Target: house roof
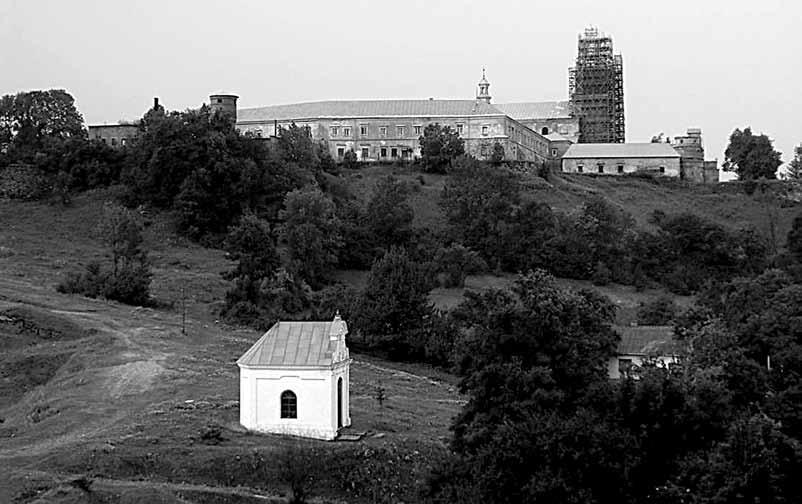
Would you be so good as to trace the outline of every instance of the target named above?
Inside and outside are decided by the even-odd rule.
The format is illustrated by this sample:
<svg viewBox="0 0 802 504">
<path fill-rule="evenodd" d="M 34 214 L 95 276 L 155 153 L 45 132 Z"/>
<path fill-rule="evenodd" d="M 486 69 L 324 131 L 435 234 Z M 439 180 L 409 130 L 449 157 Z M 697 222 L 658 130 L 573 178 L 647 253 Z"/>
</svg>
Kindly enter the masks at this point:
<svg viewBox="0 0 802 504">
<path fill-rule="evenodd" d="M 680 158 L 679 154 L 670 144 L 662 143 L 580 143 L 571 145 L 563 157 L 563 159 L 602 158 Z"/>
<path fill-rule="evenodd" d="M 330 367 L 333 363 L 332 357 L 337 347 L 337 338 L 332 339 L 332 335 L 340 335 L 344 336 L 347 332 L 347 326 L 338 316 L 332 321 L 304 321 L 300 322 L 290 321 L 280 321 L 274 324 L 252 347 L 241 356 L 237 363 L 244 366 L 263 367 Z"/>
<path fill-rule="evenodd" d="M 544 102 L 526 102 L 498 104 L 494 106 L 515 120 L 538 119 L 566 118 L 570 117 L 570 105 L 568 101 L 548 101 Z"/>
<path fill-rule="evenodd" d="M 678 349 L 678 345 L 674 338 L 673 330 L 673 326 L 619 326 L 615 328 L 621 337 L 617 352 L 620 355 L 673 355 L 677 353 Z"/>
<path fill-rule="evenodd" d="M 260 122 L 282 120 L 324 118 L 399 117 L 421 116 L 426 117 L 449 116 L 503 115 L 505 114 L 492 105 L 480 100 L 337 100 L 300 103 L 241 109 L 238 110 L 238 122 Z"/>
</svg>

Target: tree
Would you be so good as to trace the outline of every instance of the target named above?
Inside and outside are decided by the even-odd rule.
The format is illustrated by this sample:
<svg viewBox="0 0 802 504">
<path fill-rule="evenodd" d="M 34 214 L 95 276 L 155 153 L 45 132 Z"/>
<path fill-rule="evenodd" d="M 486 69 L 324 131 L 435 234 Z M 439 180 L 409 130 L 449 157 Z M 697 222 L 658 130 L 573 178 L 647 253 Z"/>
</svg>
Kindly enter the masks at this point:
<svg viewBox="0 0 802 504">
<path fill-rule="evenodd" d="M 788 164 L 788 168 L 786 174 L 786 178 L 793 180 L 802 180 L 802 144 L 798 145 L 800 146 L 795 147 L 794 154 L 794 159 Z"/>
<path fill-rule="evenodd" d="M 427 125 L 424 129 L 423 135 L 419 138 L 419 142 L 421 149 L 421 160 L 425 171 L 437 173 L 445 173 L 451 162 L 458 157 L 465 153 L 465 149 L 464 142 L 456 131 L 452 131 L 450 126 L 442 126 L 438 123 Z"/>
<path fill-rule="evenodd" d="M 650 301 L 640 303 L 637 312 L 637 320 L 639 325 L 666 325 L 672 323 L 677 315 L 678 309 L 676 304 L 671 296 L 665 295 L 661 295 Z"/>
<path fill-rule="evenodd" d="M 290 271 L 314 288 L 319 288 L 328 280 L 337 262 L 339 249 L 342 245 L 338 219 L 335 212 L 335 206 L 331 199 L 317 189 L 293 190 L 287 194 L 281 216 L 284 220 L 282 235 L 287 244 Z"/>
<path fill-rule="evenodd" d="M 505 154 L 504 147 L 498 142 L 494 142 L 492 151 L 490 159 L 490 163 L 497 166 L 504 162 L 505 158 Z"/>
<path fill-rule="evenodd" d="M 386 250 L 393 246 L 403 246 L 409 241 L 412 235 L 412 223 L 414 216 L 414 211 L 408 202 L 409 186 L 389 175 L 379 181 L 371 198 L 368 202 L 365 213 L 366 220 L 365 224 L 368 231 L 375 240 L 376 244 Z"/>
<path fill-rule="evenodd" d="M 375 262 L 370 272 L 353 320 L 353 325 L 367 342 L 389 351 L 396 358 L 407 358 L 412 348 L 408 338 L 422 327 L 424 322 L 432 313 L 432 308 L 428 300 L 428 295 L 431 285 L 421 266 L 411 260 L 404 249 L 392 247 L 385 255 Z"/>
<path fill-rule="evenodd" d="M 82 274 L 70 274 L 57 288 L 58 292 L 83 294 L 92 297 L 103 297 L 134 305 L 145 305 L 150 303 L 149 287 L 151 279 L 150 261 L 144 248 L 141 223 L 131 211 L 121 206 L 111 203 L 105 203 L 103 210 L 103 215 L 95 231 L 100 241 L 109 247 L 112 261 L 111 271 L 104 271 L 99 263 L 90 263 Z"/>
<path fill-rule="evenodd" d="M 731 134 L 728 147 L 725 152 L 725 161 L 722 168 L 726 171 L 736 171 L 740 180 L 752 180 L 760 178 L 775 179 L 777 168 L 782 164 L 780 152 L 774 150 L 772 142 L 766 134 L 754 135 L 748 126 L 743 131 L 737 129 Z"/>
<path fill-rule="evenodd" d="M 792 223 L 792 226 L 787 236 L 787 242 L 786 246 L 790 254 L 798 261 L 802 262 L 802 213 L 801 213 L 795 217 Z"/>
<path fill-rule="evenodd" d="M 26 150 L 35 150 L 42 147 L 46 140 L 66 140 L 70 138 L 85 138 L 86 133 L 83 127 L 83 118 L 76 108 L 73 97 L 64 89 L 53 89 L 44 91 L 40 90 L 20 93 L 13 95 L 6 95 L 0 98 L 0 151 L 3 146 Z"/>
</svg>

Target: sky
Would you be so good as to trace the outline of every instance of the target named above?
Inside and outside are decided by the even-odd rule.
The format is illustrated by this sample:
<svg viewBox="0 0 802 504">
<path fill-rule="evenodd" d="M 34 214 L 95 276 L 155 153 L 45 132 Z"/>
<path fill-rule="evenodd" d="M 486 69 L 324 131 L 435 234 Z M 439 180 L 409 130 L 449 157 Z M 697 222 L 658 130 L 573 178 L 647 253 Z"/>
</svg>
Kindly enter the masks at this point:
<svg viewBox="0 0 802 504">
<path fill-rule="evenodd" d="M 464 1 L 409 0 L 250 1 L 118 0 L 0 0 L 0 95 L 35 89 L 63 88 L 70 92 L 88 124 L 114 123 L 141 117 L 156 95 L 166 108 L 183 110 L 208 101 L 208 95 L 220 91 L 240 95 L 239 108 L 328 99 L 473 99 L 484 66 L 495 103 L 567 99 L 568 70 L 576 56 L 577 35 L 590 25 L 613 37 L 615 51 L 623 56 L 627 142 L 644 142 L 661 132 L 673 137 L 692 127 L 702 128 L 707 157 L 722 160 L 730 132 L 747 127 L 770 136 L 786 162 L 792 158 L 794 146 L 802 143 L 802 2 L 795 0 L 673 0 L 669 2 L 621 1 L 498 0 Z"/>
</svg>

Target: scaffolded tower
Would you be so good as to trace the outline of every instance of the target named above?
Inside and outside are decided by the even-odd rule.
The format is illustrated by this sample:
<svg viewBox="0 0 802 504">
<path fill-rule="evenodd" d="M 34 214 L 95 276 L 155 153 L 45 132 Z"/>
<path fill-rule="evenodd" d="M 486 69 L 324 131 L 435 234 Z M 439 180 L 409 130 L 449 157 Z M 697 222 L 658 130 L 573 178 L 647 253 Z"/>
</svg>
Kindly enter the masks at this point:
<svg viewBox="0 0 802 504">
<path fill-rule="evenodd" d="M 575 66 L 569 69 L 569 96 L 573 113 L 580 120 L 580 143 L 623 143 L 625 138 L 624 100 L 623 91 L 623 66 L 621 54 L 614 55 L 612 38 L 599 33 L 597 28 L 587 28 L 578 38 L 578 53 Z"/>
</svg>

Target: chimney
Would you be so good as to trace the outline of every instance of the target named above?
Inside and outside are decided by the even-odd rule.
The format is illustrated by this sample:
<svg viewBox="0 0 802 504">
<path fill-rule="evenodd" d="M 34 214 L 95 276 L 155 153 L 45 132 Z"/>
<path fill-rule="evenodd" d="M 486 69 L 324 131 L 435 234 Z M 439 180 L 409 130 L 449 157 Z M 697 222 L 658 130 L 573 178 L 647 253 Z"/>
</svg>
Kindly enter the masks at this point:
<svg viewBox="0 0 802 504">
<path fill-rule="evenodd" d="M 154 102 L 153 108 L 154 110 L 158 110 L 159 106 L 159 99 L 158 97 L 154 97 L 153 103 Z"/>
</svg>

